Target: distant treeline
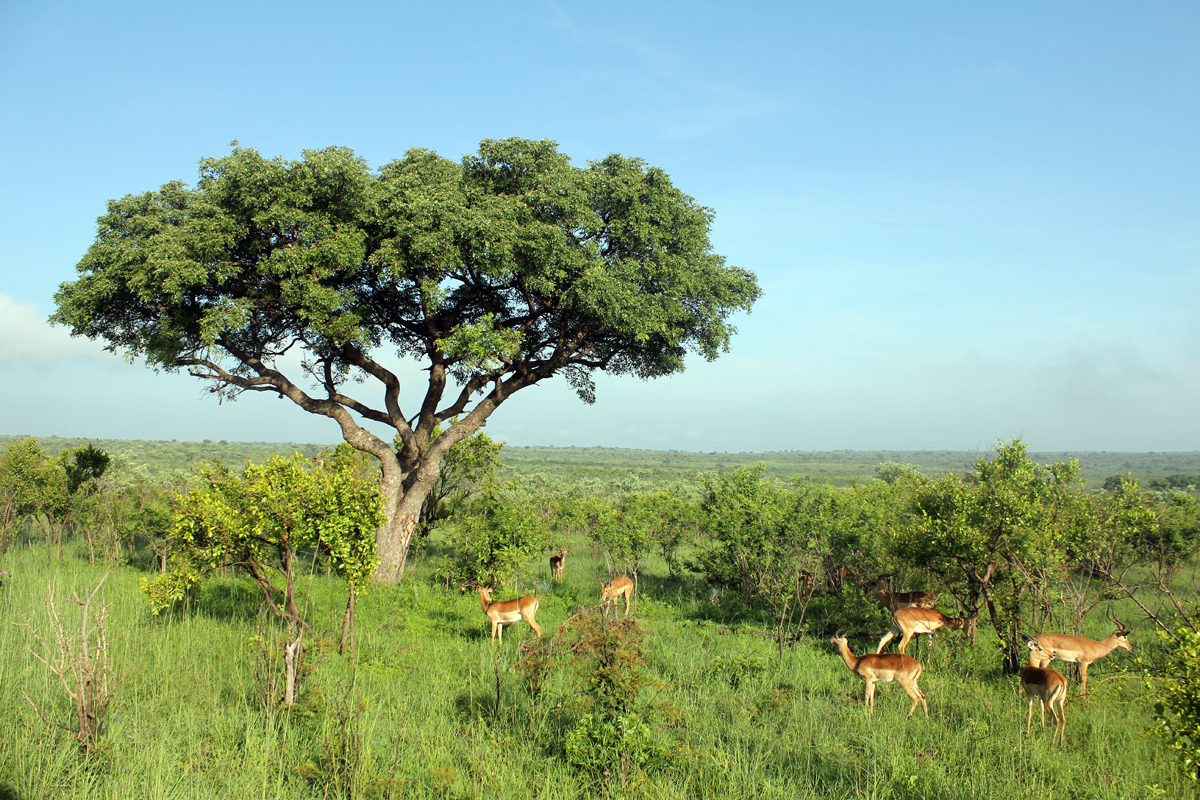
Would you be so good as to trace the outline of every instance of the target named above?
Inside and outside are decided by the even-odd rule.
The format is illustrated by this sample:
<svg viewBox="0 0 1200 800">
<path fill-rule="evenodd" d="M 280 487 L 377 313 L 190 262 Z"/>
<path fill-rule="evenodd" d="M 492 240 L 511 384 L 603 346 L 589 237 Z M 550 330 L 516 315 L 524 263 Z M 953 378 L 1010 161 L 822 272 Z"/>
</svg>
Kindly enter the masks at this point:
<svg viewBox="0 0 1200 800">
<path fill-rule="evenodd" d="M 41 450 L 53 457 L 80 446 L 90 445 L 111 455 L 123 455 L 130 463 L 146 466 L 152 473 L 167 472 L 177 469 L 184 469 L 197 462 L 218 460 L 230 467 L 241 468 L 248 462 L 263 463 L 274 455 L 290 456 L 294 451 L 310 458 L 323 450 L 335 448 L 336 443 L 327 445 L 293 443 L 237 442 L 205 440 L 201 442 L 184 442 L 173 440 L 131 440 L 57 437 L 36 437 Z M 0 435 L 0 452 L 12 443 L 29 437 Z"/>
<path fill-rule="evenodd" d="M 766 476 L 782 479 L 805 478 L 839 487 L 877 478 L 876 467 L 887 462 L 910 465 L 927 476 L 936 477 L 951 472 L 970 472 L 983 451 L 919 450 L 906 451 L 874 450 L 743 452 L 735 453 L 593 447 L 526 447 L 507 445 L 500 454 L 504 465 L 501 478 L 517 478 L 551 474 L 561 480 L 607 483 L 631 480 L 641 485 L 658 486 L 689 482 L 699 473 L 728 473 L 742 466 L 762 464 Z M 193 442 L 50 437 L 38 437 L 40 447 L 50 456 L 88 443 L 111 454 L 121 454 L 155 472 L 183 468 L 195 462 L 217 459 L 231 467 L 263 462 L 274 455 L 290 456 L 295 451 L 309 458 L 338 444 L 212 441 Z M 1145 489 L 1186 488 L 1200 483 L 1200 451 L 1134 453 L 1102 452 L 1030 452 L 1032 459 L 1043 464 L 1079 458 L 1080 476 L 1089 488 L 1098 489 L 1115 476 L 1133 475 Z M 0 451 L 13 441 L 27 437 L 0 435 Z"/>
</svg>

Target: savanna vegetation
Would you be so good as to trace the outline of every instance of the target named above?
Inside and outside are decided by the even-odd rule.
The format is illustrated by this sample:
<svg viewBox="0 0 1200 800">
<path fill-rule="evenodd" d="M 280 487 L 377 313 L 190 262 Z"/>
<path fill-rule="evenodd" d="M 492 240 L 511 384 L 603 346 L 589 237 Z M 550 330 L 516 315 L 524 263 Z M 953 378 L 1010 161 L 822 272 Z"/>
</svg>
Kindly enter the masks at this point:
<svg viewBox="0 0 1200 800">
<path fill-rule="evenodd" d="M 765 464 L 621 481 L 545 466 L 516 472 L 504 447 L 476 433 L 448 451 L 443 484 L 423 510 L 405 575 L 396 585 L 370 581 L 380 505 L 374 467 L 349 448 L 160 472 L 91 443 L 52 454 L 35 440 L 12 440 L 0 456 L 0 684 L 0 797 L 1015 797 L 1179 797 L 1197 790 L 1200 505 L 1191 486 L 1081 483 L 1078 462 L 1034 459 L 1020 441 L 1003 444 L 965 468 L 928 474 L 914 464 L 889 459 L 849 484 L 777 478 Z M 878 588 L 930 591 L 946 613 L 980 615 L 976 640 L 949 631 L 907 647 L 923 664 L 928 719 L 894 683 L 878 687 L 874 716 L 865 714 L 862 684 L 827 640 L 846 631 L 854 654 L 872 653 L 890 620 Z M 1049 728 L 1025 732 L 1026 704 L 1017 694 L 1024 632 L 1056 631 L 1102 639 L 1114 631 L 1106 611 L 1128 624 L 1133 651 L 1118 650 L 1091 665 L 1086 701 L 1069 664 L 1053 662 L 1071 681 L 1064 745 L 1053 744 Z M 495 648 L 474 586 L 493 585 L 496 598 L 535 596 L 543 638 L 518 621 Z M 600 582 L 620 574 L 636 579 L 633 609 L 599 607 Z M 548 559 L 565 549 L 562 581 L 554 580 Z"/>
<path fill-rule="evenodd" d="M 595 493 L 634 491 L 681 482 L 695 482 L 698 473 L 725 473 L 744 466 L 762 465 L 766 476 L 783 480 L 802 477 L 843 488 L 880 477 L 880 464 L 906 465 L 929 477 L 970 470 L 983 452 L 939 450 L 911 451 L 853 451 L 700 452 L 598 447 L 543 447 L 507 445 L 499 476 L 521 480 L 562 480 L 585 484 Z M 334 444 L 213 441 L 122 440 L 41 436 L 38 443 L 49 456 L 90 444 L 111 454 L 119 454 L 152 473 L 188 468 L 196 462 L 215 459 L 227 464 L 262 463 L 275 454 L 289 457 L 296 451 L 310 458 Z M 1137 478 L 1142 488 L 1155 489 L 1162 481 L 1183 492 L 1200 485 L 1200 452 L 1030 452 L 1030 457 L 1042 464 L 1074 460 L 1079 463 L 1079 478 L 1089 489 L 1114 489 L 1126 475 Z M 1 449 L 28 436 L 0 435 Z"/>
</svg>

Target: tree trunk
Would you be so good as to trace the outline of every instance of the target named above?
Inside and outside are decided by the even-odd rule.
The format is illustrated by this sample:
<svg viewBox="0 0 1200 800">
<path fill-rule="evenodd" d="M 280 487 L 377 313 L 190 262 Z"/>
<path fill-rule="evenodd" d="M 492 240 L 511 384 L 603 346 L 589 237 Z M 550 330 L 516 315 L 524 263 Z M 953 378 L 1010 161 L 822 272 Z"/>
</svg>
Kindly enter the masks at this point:
<svg viewBox="0 0 1200 800">
<path fill-rule="evenodd" d="M 340 417 L 344 439 L 353 447 L 378 459 L 381 467 L 379 482 L 385 521 L 376 534 L 377 554 L 380 560 L 374 577 L 384 583 L 398 584 L 403 578 L 409 548 L 417 528 L 424 503 L 436 486 L 442 461 L 452 446 L 470 436 L 486 424 L 487 418 L 504 399 L 493 394 L 482 400 L 468 416 L 430 442 L 423 439 L 408 439 L 399 452 L 395 452 L 378 438 L 344 418 Z"/>
<path fill-rule="evenodd" d="M 84 527 L 85 538 L 88 544 L 89 556 L 89 565 L 94 566 L 95 564 L 95 530 L 90 524 Z M 77 532 L 78 530 L 79 524 L 77 523 Z"/>
<path fill-rule="evenodd" d="M 395 476 L 381 475 L 380 482 L 384 500 L 385 522 L 377 534 L 377 553 L 381 563 L 376 571 L 376 578 L 384 583 L 399 584 L 403 578 L 409 548 L 416 530 L 424 500 L 432 490 L 438 474 L 438 465 L 422 464 L 416 479 L 405 488 L 403 482 Z"/>
<path fill-rule="evenodd" d="M 403 577 L 408 551 L 416 526 L 419 514 L 413 513 L 401 513 L 397 512 L 387 521 L 377 537 L 377 550 L 380 560 L 380 564 L 376 571 L 376 578 L 384 583 L 399 584 Z"/>
<path fill-rule="evenodd" d="M 285 672 L 284 703 L 286 707 L 290 708 L 294 706 L 297 692 L 298 669 L 303 637 L 303 629 L 297 626 L 297 639 L 285 645 Z"/>
</svg>

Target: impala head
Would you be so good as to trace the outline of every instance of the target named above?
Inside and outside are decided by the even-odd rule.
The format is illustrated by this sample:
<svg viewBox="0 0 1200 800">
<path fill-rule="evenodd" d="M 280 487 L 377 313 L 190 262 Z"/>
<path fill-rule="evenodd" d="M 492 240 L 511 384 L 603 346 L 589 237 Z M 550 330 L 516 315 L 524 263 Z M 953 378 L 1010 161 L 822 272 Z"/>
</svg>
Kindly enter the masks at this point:
<svg viewBox="0 0 1200 800">
<path fill-rule="evenodd" d="M 979 612 L 977 610 L 975 613 L 963 619 L 961 630 L 965 631 L 967 636 L 974 640 L 977 630 L 977 625 L 979 616 Z"/>
<path fill-rule="evenodd" d="M 842 632 L 837 632 L 829 641 L 839 647 L 842 645 L 847 643 L 847 637 Z"/>
<path fill-rule="evenodd" d="M 1048 659 L 1052 659 L 1054 655 L 1054 651 L 1046 648 L 1034 637 L 1022 631 L 1018 633 L 1027 640 L 1027 645 L 1030 652 L 1042 658 Z"/>
<path fill-rule="evenodd" d="M 1128 650 L 1132 651 L 1132 646 L 1128 639 L 1129 632 L 1126 626 L 1112 612 L 1110 607 L 1106 613 L 1111 622 L 1115 625 L 1117 629 L 1113 635 L 1116 640 L 1116 646 Z"/>
<path fill-rule="evenodd" d="M 492 600 L 492 590 L 490 587 L 478 586 L 478 590 L 482 598 L 484 598 L 489 604 Z"/>
</svg>

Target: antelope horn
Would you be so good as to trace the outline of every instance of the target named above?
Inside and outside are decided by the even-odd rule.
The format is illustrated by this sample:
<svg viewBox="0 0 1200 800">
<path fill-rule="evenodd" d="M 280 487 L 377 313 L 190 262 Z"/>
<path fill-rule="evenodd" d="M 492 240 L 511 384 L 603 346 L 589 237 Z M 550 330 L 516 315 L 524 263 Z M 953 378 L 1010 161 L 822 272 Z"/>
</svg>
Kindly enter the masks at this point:
<svg viewBox="0 0 1200 800">
<path fill-rule="evenodd" d="M 1111 606 L 1106 609 L 1107 617 L 1116 625 L 1120 632 L 1128 633 L 1128 629 L 1124 624 L 1112 611 Z"/>
</svg>

